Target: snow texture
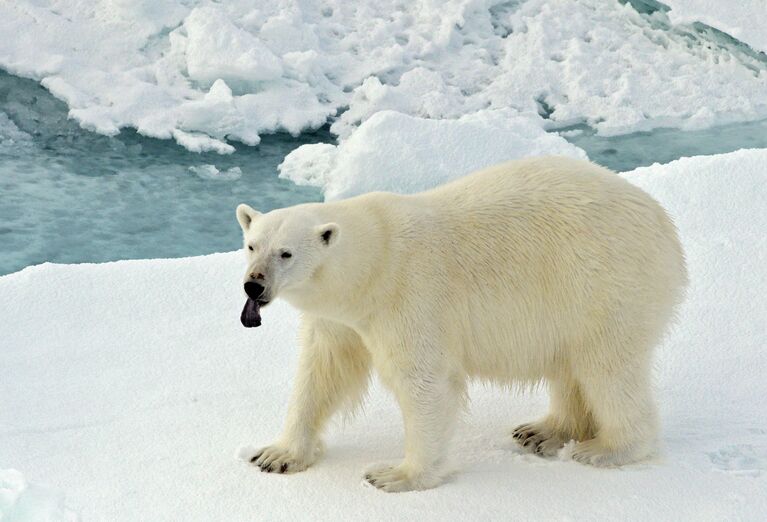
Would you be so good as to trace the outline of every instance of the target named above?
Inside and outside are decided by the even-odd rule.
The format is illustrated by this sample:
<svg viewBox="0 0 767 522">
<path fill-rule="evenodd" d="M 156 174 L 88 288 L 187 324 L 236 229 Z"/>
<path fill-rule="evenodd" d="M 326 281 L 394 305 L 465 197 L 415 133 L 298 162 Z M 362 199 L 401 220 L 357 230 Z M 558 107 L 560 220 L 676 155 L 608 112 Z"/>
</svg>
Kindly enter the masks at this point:
<svg viewBox="0 0 767 522">
<path fill-rule="evenodd" d="M 85 127 L 111 136 L 127 125 L 150 137 L 172 138 L 191 151 L 233 152 L 230 140 L 256 145 L 262 133 L 284 131 L 294 134 L 332 122 L 332 130 L 343 139 L 379 110 L 392 110 L 427 118 L 456 118 L 485 109 L 508 109 L 543 114 L 551 127 L 586 122 L 605 136 L 666 126 L 690 129 L 767 117 L 767 59 L 684 25 L 673 25 L 662 9 L 648 16 L 617 0 L 464 0 L 409 2 L 393 0 L 359 2 L 292 0 L 265 1 L 239 0 L 218 3 L 202 0 L 17 0 L 0 3 L 0 34 L 13 36 L 0 39 L 0 66 L 14 74 L 36 79 L 70 107 L 70 115 Z M 765 32 L 756 15 L 746 38 L 760 46 Z M 717 12 L 733 12 L 729 6 L 717 8 Z M 733 35 L 740 32 L 725 24 Z"/>
<path fill-rule="evenodd" d="M 557 154 L 585 158 L 585 152 L 556 135 L 545 132 L 537 115 L 520 115 L 511 110 L 482 111 L 452 120 L 437 120 L 414 117 L 392 111 L 380 111 L 367 120 L 347 139 L 337 146 L 326 144 L 303 145 L 287 155 L 280 167 L 280 175 L 300 185 L 311 185 L 321 187 L 327 200 L 340 199 L 375 190 L 384 190 L 398 192 L 414 192 L 426 189 L 489 165 L 524 156 L 547 154 Z"/>
<path fill-rule="evenodd" d="M 566 448 L 558 459 L 547 460 L 520 452 L 511 441 L 510 427 L 544 414 L 547 399 L 541 390 L 521 395 L 488 386 L 472 386 L 470 410 L 457 432 L 451 454 L 457 474 L 438 489 L 392 496 L 362 485 L 360 472 L 371 463 L 398 459 L 402 454 L 402 427 L 395 401 L 376 383 L 363 410 L 358 416 L 328 429 L 326 457 L 306 472 L 290 476 L 259 473 L 234 455 L 242 445 L 267 445 L 281 429 L 296 363 L 298 314 L 279 300 L 263 310 L 264 326 L 248 331 L 239 324 L 243 259 L 239 252 L 172 260 L 126 261 L 95 265 L 38 265 L 0 278 L 0 398 L 0 465 L 22 470 L 29 479 L 66 492 L 68 503 L 89 520 L 349 520 L 762 520 L 767 509 L 767 394 L 764 311 L 767 307 L 767 150 L 745 150 L 720 156 L 690 158 L 636 170 L 624 175 L 660 200 L 675 219 L 686 250 L 692 284 L 675 328 L 657 351 L 657 387 L 663 422 L 663 454 L 651 462 L 618 469 L 595 469 L 568 461 Z M 18 473 L 2 472 L 2 509 L 25 490 Z"/>
<path fill-rule="evenodd" d="M 747 44 L 756 51 L 767 52 L 767 0 L 742 0 L 726 2 L 719 0 L 663 0 L 663 3 L 672 8 L 667 15 L 674 24 L 687 24 L 698 22 L 714 27 Z"/>
<path fill-rule="evenodd" d="M 0 469 L 0 519 L 4 522 L 73 522 L 77 520 L 77 515 L 66 507 L 63 496 L 45 487 L 29 484 L 21 473 L 13 469 Z"/>
</svg>

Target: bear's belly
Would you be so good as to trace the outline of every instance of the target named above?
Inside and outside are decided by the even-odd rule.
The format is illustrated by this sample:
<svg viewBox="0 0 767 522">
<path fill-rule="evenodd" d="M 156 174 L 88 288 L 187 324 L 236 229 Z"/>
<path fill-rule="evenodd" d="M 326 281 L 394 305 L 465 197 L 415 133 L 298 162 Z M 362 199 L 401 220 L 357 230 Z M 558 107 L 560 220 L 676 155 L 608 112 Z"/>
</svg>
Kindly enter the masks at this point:
<svg viewBox="0 0 767 522">
<path fill-rule="evenodd" d="M 551 310 L 538 312 L 528 307 L 523 308 L 510 303 L 494 303 L 492 307 L 501 307 L 506 313 L 501 316 L 485 309 L 490 303 L 486 300 L 484 305 L 475 304 L 473 313 L 462 312 L 462 321 L 452 323 L 450 336 L 455 340 L 452 346 L 465 374 L 471 377 L 505 383 L 517 381 L 536 381 L 557 371 L 569 358 L 567 351 L 568 342 L 566 337 L 573 333 L 573 327 L 552 319 Z"/>
<path fill-rule="evenodd" d="M 537 381 L 558 371 L 567 360 L 568 356 L 561 343 L 553 342 L 542 335 L 528 335 L 535 332 L 525 332 L 515 331 L 511 328 L 499 328 L 495 326 L 478 332 L 475 327 L 473 335 L 467 337 L 457 345 L 461 351 L 460 358 L 465 374 L 473 378 L 502 383 L 524 382 Z"/>
</svg>

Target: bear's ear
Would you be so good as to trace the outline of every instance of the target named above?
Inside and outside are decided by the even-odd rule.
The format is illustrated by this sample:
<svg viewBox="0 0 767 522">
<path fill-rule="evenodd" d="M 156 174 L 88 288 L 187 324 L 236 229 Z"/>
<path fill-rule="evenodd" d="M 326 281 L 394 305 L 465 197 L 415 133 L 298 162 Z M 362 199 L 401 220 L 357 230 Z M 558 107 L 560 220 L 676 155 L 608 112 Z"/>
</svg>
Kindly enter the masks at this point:
<svg viewBox="0 0 767 522">
<path fill-rule="evenodd" d="M 247 231 L 250 225 L 255 219 L 262 214 L 249 206 L 245 204 L 241 204 L 236 208 L 236 213 L 237 219 L 243 231 Z"/>
<path fill-rule="evenodd" d="M 339 226 L 335 223 L 327 223 L 316 228 L 317 234 L 324 245 L 327 246 L 333 245 L 338 239 L 339 235 Z"/>
</svg>

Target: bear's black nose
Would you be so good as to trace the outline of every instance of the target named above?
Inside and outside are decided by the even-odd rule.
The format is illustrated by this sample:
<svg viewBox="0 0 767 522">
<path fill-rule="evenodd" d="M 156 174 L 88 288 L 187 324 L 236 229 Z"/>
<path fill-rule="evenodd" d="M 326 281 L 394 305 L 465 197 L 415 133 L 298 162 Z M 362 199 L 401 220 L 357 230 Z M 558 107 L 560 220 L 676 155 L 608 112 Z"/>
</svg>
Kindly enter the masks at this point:
<svg viewBox="0 0 767 522">
<path fill-rule="evenodd" d="M 252 282 L 246 282 L 244 285 L 245 292 L 250 299 L 256 300 L 262 295 L 264 291 L 264 287 L 258 283 Z"/>
</svg>

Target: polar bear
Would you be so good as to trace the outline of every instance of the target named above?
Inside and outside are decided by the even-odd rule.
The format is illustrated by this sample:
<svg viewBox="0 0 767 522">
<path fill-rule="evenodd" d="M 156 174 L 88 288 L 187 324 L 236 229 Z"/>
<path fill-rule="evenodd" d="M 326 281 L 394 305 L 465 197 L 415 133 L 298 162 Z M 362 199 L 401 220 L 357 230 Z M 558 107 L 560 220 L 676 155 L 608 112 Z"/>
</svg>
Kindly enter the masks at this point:
<svg viewBox="0 0 767 522">
<path fill-rule="evenodd" d="M 302 312 L 300 361 L 284 430 L 277 442 L 246 457 L 263 471 L 283 473 L 302 471 L 315 462 L 321 451 L 320 432 L 334 413 L 354 406 L 363 396 L 372 368 L 396 397 L 404 419 L 405 459 L 397 465 L 372 467 L 364 476 L 370 484 L 389 492 L 432 488 L 444 480 L 450 435 L 465 399 L 468 378 L 502 384 L 548 382 L 551 410 L 542 419 L 519 426 L 511 433 L 521 446 L 543 456 L 551 456 L 573 439 L 572 458 L 596 466 L 616 466 L 644 459 L 653 454 L 658 422 L 650 385 L 652 354 L 683 295 L 687 277 L 683 252 L 671 219 L 652 197 L 612 172 L 589 162 L 559 157 L 523 159 L 490 167 L 431 190 L 413 195 L 371 193 L 336 202 L 303 204 L 262 214 L 244 204 L 236 208 L 248 261 L 244 285 L 249 300 L 242 318 L 246 327 L 260 324 L 259 308 L 280 296 Z"/>
</svg>

